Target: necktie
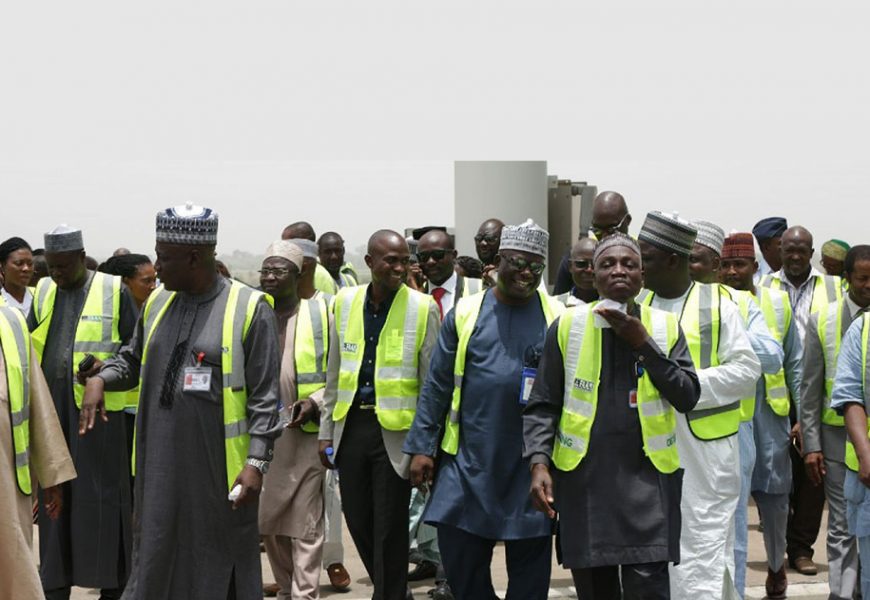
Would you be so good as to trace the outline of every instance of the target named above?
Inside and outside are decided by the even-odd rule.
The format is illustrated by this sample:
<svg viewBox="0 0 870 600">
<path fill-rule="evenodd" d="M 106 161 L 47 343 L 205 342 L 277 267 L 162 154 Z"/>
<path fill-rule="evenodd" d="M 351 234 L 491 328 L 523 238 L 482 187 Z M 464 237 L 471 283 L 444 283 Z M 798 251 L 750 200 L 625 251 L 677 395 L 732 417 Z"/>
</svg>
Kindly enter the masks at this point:
<svg viewBox="0 0 870 600">
<path fill-rule="evenodd" d="M 441 301 L 446 291 L 443 287 L 437 287 L 432 290 L 431 294 L 435 300 L 438 306 L 440 315 L 443 321 L 443 309 Z"/>
</svg>

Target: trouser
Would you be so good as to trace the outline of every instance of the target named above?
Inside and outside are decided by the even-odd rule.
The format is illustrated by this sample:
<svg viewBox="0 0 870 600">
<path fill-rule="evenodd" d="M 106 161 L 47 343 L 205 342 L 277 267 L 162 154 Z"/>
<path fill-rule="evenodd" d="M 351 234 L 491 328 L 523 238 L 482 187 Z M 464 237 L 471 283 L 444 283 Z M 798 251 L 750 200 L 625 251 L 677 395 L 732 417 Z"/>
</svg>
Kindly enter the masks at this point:
<svg viewBox="0 0 870 600">
<path fill-rule="evenodd" d="M 323 543 L 323 536 L 310 540 L 306 540 L 277 535 L 262 536 L 274 577 L 281 588 L 277 598 L 299 600 L 317 600 L 319 596 L 320 565 Z"/>
<path fill-rule="evenodd" d="M 752 494 L 758 506 L 764 525 L 763 537 L 767 558 L 768 568 L 774 572 L 778 572 L 784 564 L 786 545 L 786 532 L 789 506 L 788 505 L 788 493 L 773 494 L 757 491 Z"/>
<path fill-rule="evenodd" d="M 844 486 L 847 468 L 844 463 L 826 459 L 824 461 L 826 472 L 824 483 L 825 496 L 828 502 L 828 529 L 826 542 L 829 573 L 830 600 L 852 600 L 857 594 L 859 561 L 857 540 L 849 533 L 846 515 L 846 503 L 844 495 Z"/>
<path fill-rule="evenodd" d="M 734 581 L 736 590 L 742 599 L 744 594 L 748 544 L 748 501 L 750 494 L 752 476 L 756 459 L 756 449 L 752 421 L 741 422 L 738 432 L 738 441 L 740 454 L 741 480 L 740 495 L 735 516 L 735 545 L 734 549 L 735 563 Z"/>
<path fill-rule="evenodd" d="M 326 568 L 334 564 L 343 563 L 344 559 L 342 537 L 342 511 L 341 498 L 339 490 L 339 475 L 337 469 L 328 469 L 324 478 L 324 486 L 323 490 L 324 500 L 324 539 L 322 555 L 323 568 Z"/>
<path fill-rule="evenodd" d="M 492 555 L 496 541 L 480 537 L 455 527 L 438 524 L 437 529 L 442 561 L 451 590 L 456 600 L 498 600 L 493 587 L 491 572 Z M 505 600 L 544 600 L 548 598 L 551 571 L 552 537 L 548 536 L 504 541 L 508 584 Z"/>
<path fill-rule="evenodd" d="M 571 570 L 578 596 L 584 600 L 670 600 L 669 568 L 667 562 L 656 562 L 639 564 L 611 566 Z"/>
<path fill-rule="evenodd" d="M 71 587 L 64 587 L 51 590 L 44 590 L 45 600 L 69 600 L 71 592 Z M 100 590 L 100 600 L 115 600 L 120 599 L 123 593 L 124 587 L 122 586 L 118 588 Z"/>
<path fill-rule="evenodd" d="M 819 533 L 825 498 L 823 486 L 814 486 L 806 474 L 803 458 L 792 445 L 790 449 L 790 455 L 792 462 L 793 483 L 790 501 L 790 512 L 787 528 L 787 553 L 789 561 L 794 562 L 797 558 L 804 557 L 812 559 L 814 553 L 813 546 Z"/>
<path fill-rule="evenodd" d="M 429 498 L 423 495 L 416 487 L 411 493 L 411 498 L 409 510 L 409 545 L 416 548 L 423 560 L 441 565 L 441 558 L 438 546 L 437 531 L 433 526 L 422 523 L 422 517 Z"/>
<path fill-rule="evenodd" d="M 366 410 L 352 407 L 348 414 L 337 457 L 337 467 L 341 470 L 340 487 L 345 518 L 351 536 L 374 587 L 373 600 L 405 600 L 408 569 L 408 532 L 410 484 L 396 473 L 384 446 L 382 431 L 374 410 Z"/>
</svg>

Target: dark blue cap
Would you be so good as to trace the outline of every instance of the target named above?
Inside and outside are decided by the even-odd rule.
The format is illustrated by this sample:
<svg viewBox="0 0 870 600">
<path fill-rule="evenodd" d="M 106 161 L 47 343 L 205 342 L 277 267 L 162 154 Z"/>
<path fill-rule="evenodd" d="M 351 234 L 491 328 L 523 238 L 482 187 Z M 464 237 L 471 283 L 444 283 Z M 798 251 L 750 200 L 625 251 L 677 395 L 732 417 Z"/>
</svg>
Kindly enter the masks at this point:
<svg viewBox="0 0 870 600">
<path fill-rule="evenodd" d="M 787 220 L 781 217 L 770 217 L 761 220 L 753 227 L 752 232 L 758 242 L 774 238 L 781 237 L 788 227 Z"/>
</svg>

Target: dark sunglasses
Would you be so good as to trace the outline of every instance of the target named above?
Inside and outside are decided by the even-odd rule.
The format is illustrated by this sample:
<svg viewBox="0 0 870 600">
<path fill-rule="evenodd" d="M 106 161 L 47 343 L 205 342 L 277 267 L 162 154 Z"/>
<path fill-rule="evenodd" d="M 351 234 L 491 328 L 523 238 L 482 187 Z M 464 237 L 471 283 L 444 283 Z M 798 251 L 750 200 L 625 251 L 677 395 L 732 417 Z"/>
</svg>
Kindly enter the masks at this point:
<svg viewBox="0 0 870 600">
<path fill-rule="evenodd" d="M 417 255 L 419 262 L 422 263 L 428 262 L 429 259 L 432 258 L 437 261 L 443 260 L 447 254 L 448 251 L 444 249 L 437 249 L 437 250 L 418 252 Z"/>
<path fill-rule="evenodd" d="M 545 268 L 545 264 L 541 262 L 530 262 L 518 256 L 512 255 L 505 258 L 511 268 L 518 272 L 522 272 L 527 268 L 535 275 L 541 274 Z"/>
<path fill-rule="evenodd" d="M 608 235 L 613 233 L 620 229 L 623 225 L 625 221 L 629 216 L 628 212 L 617 224 L 613 225 L 600 226 L 592 223 L 591 228 L 596 237 L 600 240 L 603 235 Z"/>
<path fill-rule="evenodd" d="M 489 244 L 493 244 L 497 242 L 500 238 L 494 234 L 476 234 L 474 237 L 475 242 L 479 243 L 484 241 Z"/>
<path fill-rule="evenodd" d="M 593 268 L 593 264 L 591 260 L 579 259 L 581 260 L 576 260 L 572 261 L 574 268 L 580 270 L 590 270 Z"/>
<path fill-rule="evenodd" d="M 276 277 L 284 277 L 289 274 L 290 270 L 286 268 L 264 268 L 258 271 L 260 275 L 265 276 L 272 275 Z"/>
</svg>

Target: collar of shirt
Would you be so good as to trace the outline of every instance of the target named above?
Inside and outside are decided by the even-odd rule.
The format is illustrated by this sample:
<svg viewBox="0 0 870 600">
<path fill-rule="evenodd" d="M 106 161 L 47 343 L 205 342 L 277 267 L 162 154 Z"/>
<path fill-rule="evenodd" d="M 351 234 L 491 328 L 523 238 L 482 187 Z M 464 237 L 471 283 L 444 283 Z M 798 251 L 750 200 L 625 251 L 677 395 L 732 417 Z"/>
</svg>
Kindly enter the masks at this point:
<svg viewBox="0 0 870 600">
<path fill-rule="evenodd" d="M 862 310 L 862 308 L 854 302 L 848 294 L 844 294 L 846 304 L 848 308 L 851 319 L 854 320 L 858 312 Z"/>
<path fill-rule="evenodd" d="M 816 276 L 823 276 L 824 274 L 817 270 L 815 267 L 811 266 L 810 272 L 806 280 L 799 286 L 794 286 L 783 271 L 782 269 L 773 274 L 774 278 L 780 280 L 781 284 L 787 288 L 799 291 L 803 291 L 810 283 L 814 284 Z"/>
<path fill-rule="evenodd" d="M 440 287 L 444 289 L 446 294 L 454 295 L 458 281 L 458 277 L 455 271 L 454 271 L 449 278 L 440 285 L 432 285 L 429 290 L 430 295 L 433 289 Z"/>
<path fill-rule="evenodd" d="M 365 311 L 373 313 L 386 313 L 388 312 L 395 297 L 399 290 L 397 290 L 388 294 L 379 305 L 375 306 L 372 300 L 371 294 L 372 288 L 372 284 L 369 284 L 366 290 L 365 307 Z"/>
</svg>

